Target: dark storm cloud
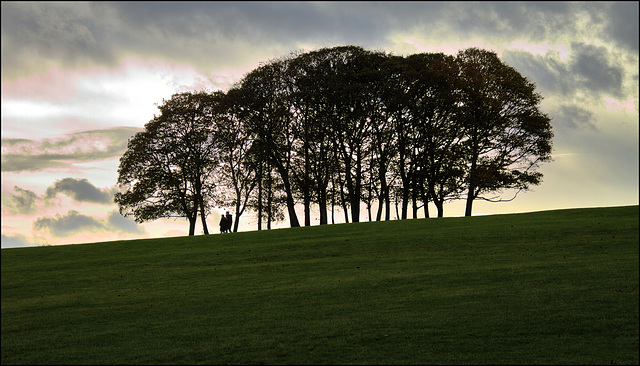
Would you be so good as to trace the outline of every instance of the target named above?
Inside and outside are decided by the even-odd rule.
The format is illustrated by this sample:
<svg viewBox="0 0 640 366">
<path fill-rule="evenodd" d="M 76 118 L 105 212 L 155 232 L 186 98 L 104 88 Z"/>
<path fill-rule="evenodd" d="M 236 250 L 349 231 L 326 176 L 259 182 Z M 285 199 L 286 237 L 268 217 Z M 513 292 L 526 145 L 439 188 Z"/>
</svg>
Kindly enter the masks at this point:
<svg viewBox="0 0 640 366">
<path fill-rule="evenodd" d="M 119 232 L 125 233 L 138 234 L 144 234 L 144 230 L 133 220 L 127 217 L 122 216 L 118 211 L 111 211 L 107 217 L 105 223 L 107 227 L 112 228 Z"/>
<path fill-rule="evenodd" d="M 8 194 L 8 200 L 4 202 L 4 206 L 10 214 L 27 215 L 34 214 L 38 209 L 37 204 L 41 199 L 32 191 L 15 186 L 14 190 L 17 194 Z"/>
<path fill-rule="evenodd" d="M 618 96 L 622 96 L 622 82 L 624 75 L 624 71 L 622 67 L 614 63 L 606 48 L 589 45 L 574 43 L 572 46 L 572 56 L 571 69 L 576 77 L 579 89 L 585 88 L 590 91 L 598 93 L 603 92 Z"/>
<path fill-rule="evenodd" d="M 385 39 L 394 24 L 393 11 L 390 4 L 314 3 L 241 2 L 187 3 L 158 2 L 154 3 L 119 2 L 113 5 L 114 18 L 127 32 L 118 36 L 120 42 L 119 47 L 135 50 L 139 53 L 195 64 L 205 69 L 215 66 L 229 67 L 236 66 L 240 63 L 254 62 L 256 57 L 262 61 L 296 51 L 300 44 L 337 44 L 348 43 L 373 46 Z"/>
<path fill-rule="evenodd" d="M 421 21 L 426 17 L 437 17 L 437 12 L 422 9 L 416 13 L 415 4 L 398 2 L 391 3 L 379 2 L 368 3 L 348 2 L 216 2 L 212 3 L 202 2 L 189 3 L 161 2 L 150 3 L 128 2 L 119 2 L 112 5 L 116 15 L 121 23 L 136 30 L 159 36 L 158 40 L 176 38 L 187 40 L 192 44 L 212 42 L 212 47 L 227 41 L 235 42 L 240 41 L 258 46 L 267 43 L 277 43 L 292 44 L 317 39 L 338 40 L 346 36 L 364 43 L 377 42 L 385 36 L 391 28 L 409 22 Z M 442 4 L 429 4 L 428 8 L 440 8 Z"/>
<path fill-rule="evenodd" d="M 78 211 L 72 210 L 65 216 L 57 215 L 54 217 L 42 217 L 37 219 L 33 224 L 33 228 L 35 232 L 45 231 L 49 231 L 52 236 L 57 237 L 66 237 L 83 232 L 100 232 L 106 230 L 106 227 L 103 222 L 93 217 L 80 214 Z"/>
<path fill-rule="evenodd" d="M 12 78 L 54 65 L 73 67 L 84 65 L 114 65 L 125 55 L 164 59 L 191 63 L 204 69 L 216 67 L 237 67 L 239 63 L 254 62 L 255 58 L 274 57 L 294 51 L 301 43 L 322 46 L 353 44 L 376 49 L 389 44 L 389 37 L 398 32 L 423 32 L 425 37 L 437 40 L 444 37 L 462 39 L 491 37 L 498 40 L 526 39 L 534 41 L 557 40 L 563 37 L 584 37 L 574 32 L 586 21 L 590 32 L 600 32 L 595 37 L 604 38 L 638 52 L 638 3 L 580 2 L 116 2 L 64 3 L 36 2 L 2 2 L 2 76 Z"/>
<path fill-rule="evenodd" d="M 66 68 L 93 64 L 112 66 L 124 55 L 133 55 L 191 63 L 203 68 L 218 66 L 229 67 L 237 65 L 246 53 L 262 53 L 271 57 L 295 49 L 295 43 L 319 36 L 334 40 L 342 32 L 370 37 L 380 36 L 381 30 L 371 30 L 372 20 L 365 17 L 347 19 L 347 14 L 334 19 L 335 12 L 316 12 L 312 3 L 232 2 L 123 2 L 101 3 L 10 3 L 2 2 L 2 41 L 3 76 L 11 79 L 49 66 L 40 63 L 52 63 Z"/>
<path fill-rule="evenodd" d="M 548 54 L 543 56 L 538 55 L 534 55 L 528 52 L 516 50 L 517 51 L 505 51 L 502 58 L 505 63 L 513 67 L 535 84 L 537 89 L 543 96 L 549 93 L 566 95 L 575 92 L 576 85 L 572 83 L 569 71 L 569 65 L 562 62 L 552 55 Z"/>
<path fill-rule="evenodd" d="M 607 30 L 608 37 L 619 45 L 628 49 L 637 54 L 639 50 L 639 3 L 636 1 L 628 2 L 615 2 L 610 5 L 610 16 L 608 17 Z"/>
<path fill-rule="evenodd" d="M 623 66 L 619 64 L 614 55 L 606 47 L 599 47 L 582 43 L 572 43 L 571 48 L 571 57 L 567 62 L 563 62 L 556 56 L 549 53 L 543 56 L 535 55 L 525 51 L 505 51 L 503 57 L 505 62 L 519 71 L 537 86 L 544 95 L 548 93 L 559 94 L 565 97 L 573 95 L 578 91 L 596 96 L 603 94 L 619 97 L 623 95 L 623 80 L 626 76 Z"/>
<path fill-rule="evenodd" d="M 1 170 L 6 172 L 37 171 L 49 168 L 57 168 L 80 162 L 118 157 L 126 150 L 128 141 L 135 133 L 143 129 L 132 127 L 122 127 L 112 129 L 88 131 L 78 133 L 71 135 L 66 138 L 53 140 L 47 139 L 39 141 L 20 139 L 2 139 L 2 163 Z"/>
<path fill-rule="evenodd" d="M 103 27 L 104 23 L 99 15 L 89 10 L 85 4 L 71 3 L 29 2 L 3 2 L 1 15 L 3 76 L 13 77 L 31 68 L 39 68 L 43 60 L 53 60 L 70 67 L 79 66 L 88 61 L 93 62 L 99 59 L 101 64 L 107 63 L 112 64 L 115 60 L 111 47 L 105 47 L 109 39 L 109 30 Z"/>
<path fill-rule="evenodd" d="M 564 105 L 551 112 L 554 117 L 553 126 L 562 130 L 571 132 L 571 130 L 590 130 L 594 131 L 597 130 L 593 113 L 583 108 L 573 105 Z"/>
<path fill-rule="evenodd" d="M 14 188 L 15 193 L 7 193 L 7 198 L 3 199 L 3 209 L 6 209 L 8 214 L 25 215 L 35 214 L 43 205 L 50 205 L 52 200 L 59 194 L 63 194 L 71 198 L 76 202 L 83 202 L 104 205 L 110 205 L 114 204 L 113 197 L 116 191 L 115 188 L 109 189 L 101 189 L 96 187 L 86 179 L 65 178 L 55 182 L 52 186 L 49 186 L 43 196 L 39 196 L 32 191 L 16 186 Z"/>
<path fill-rule="evenodd" d="M 584 39 L 602 39 L 610 41 L 626 50 L 634 53 L 638 53 L 638 2 L 534 2 L 453 2 L 442 15 L 441 22 L 448 25 L 446 30 L 457 33 L 463 38 L 472 36 L 489 37 L 499 39 L 526 39 L 536 42 L 549 41 L 554 42 L 567 37 L 582 41 Z"/>
<path fill-rule="evenodd" d="M 33 228 L 35 232 L 48 232 L 53 236 L 59 238 L 67 237 L 84 232 L 93 234 L 109 232 L 111 233 L 134 234 L 145 234 L 144 230 L 133 221 L 127 218 L 121 217 L 118 212 L 111 212 L 107 218 L 103 219 L 81 214 L 77 211 L 71 209 L 68 214 L 63 216 L 58 214 L 54 217 L 42 217 L 37 219 L 33 224 Z"/>
<path fill-rule="evenodd" d="M 53 186 L 47 188 L 44 199 L 49 200 L 55 198 L 58 193 L 61 193 L 66 195 L 78 202 L 84 202 L 108 205 L 113 204 L 113 199 L 114 193 L 110 190 L 102 190 L 94 186 L 86 179 L 65 178 L 55 182 Z"/>
<path fill-rule="evenodd" d="M 522 39 L 538 42 L 556 40 L 567 35 L 571 36 L 575 35 L 577 23 L 586 15 L 595 22 L 600 22 L 601 14 L 607 11 L 607 6 L 603 4 L 592 2 L 587 6 L 574 2 L 488 2 L 451 2 L 438 11 L 436 18 L 429 22 L 425 22 L 425 30 L 445 37 L 454 36 L 462 40 L 473 38 L 484 39 L 491 42 L 496 41 L 508 41 L 516 39 Z"/>
<path fill-rule="evenodd" d="M 453 2 L 450 8 L 439 20 L 440 23 L 448 23 L 443 35 L 449 35 L 446 31 L 455 32 L 455 35 L 464 38 L 476 36 L 483 37 L 510 37 L 524 33 L 533 39 L 543 39 L 549 34 L 549 28 L 557 28 L 557 26 L 568 26 L 567 21 L 561 22 L 556 18 L 566 15 L 566 8 L 561 5 L 552 10 L 547 7 L 532 6 L 528 3 L 510 2 L 482 2 L 482 4 L 466 2 Z M 530 21 L 535 18 L 535 22 Z"/>
</svg>

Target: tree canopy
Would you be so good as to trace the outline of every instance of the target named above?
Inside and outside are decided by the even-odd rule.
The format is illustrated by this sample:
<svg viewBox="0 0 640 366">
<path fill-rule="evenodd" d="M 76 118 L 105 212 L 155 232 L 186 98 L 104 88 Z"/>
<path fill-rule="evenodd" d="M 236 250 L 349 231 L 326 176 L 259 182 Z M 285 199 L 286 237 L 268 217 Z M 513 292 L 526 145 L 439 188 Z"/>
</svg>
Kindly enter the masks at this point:
<svg viewBox="0 0 640 366">
<path fill-rule="evenodd" d="M 304 225 L 310 225 L 312 205 L 320 211 L 320 225 L 334 222 L 335 209 L 342 211 L 346 222 L 360 222 L 361 204 L 367 207 L 370 221 L 375 218 L 370 208 L 377 202 L 376 220 L 390 220 L 393 204 L 400 219 L 409 218 L 409 207 L 416 218 L 419 207 L 429 216 L 428 205 L 433 204 L 441 218 L 446 201 L 466 199 L 465 215 L 470 216 L 474 200 L 500 201 L 503 193 L 508 190 L 512 199 L 521 191 L 541 183 L 542 175 L 537 169 L 541 163 L 551 160 L 552 136 L 550 118 L 538 109 L 542 97 L 535 92 L 535 85 L 511 67 L 503 63 L 494 52 L 473 48 L 461 51 L 455 56 L 433 53 L 396 56 L 355 46 L 341 46 L 302 53 L 296 53 L 265 63 L 248 73 L 228 91 L 183 93 L 175 95 L 159 107 L 161 114 L 150 121 L 142 132 L 134 136 L 120 162 L 118 183 L 123 191 L 115 196 L 122 214 L 132 214 L 139 222 L 163 217 L 180 216 L 189 219 L 191 235 L 199 213 L 206 233 L 206 214 L 214 207 L 228 206 L 236 208 L 235 232 L 241 215 L 248 209 L 258 213 L 258 227 L 275 219 L 283 219 L 281 208 L 287 213 L 291 226 L 300 226 L 296 206 L 301 204 L 304 209 Z"/>
<path fill-rule="evenodd" d="M 205 92 L 187 93 L 174 94 L 170 100 L 166 100 L 158 107 L 161 113 L 146 124 L 144 131 L 138 133 L 129 141 L 127 150 L 120 160 L 118 172 L 118 183 L 122 191 L 117 193 L 114 200 L 119 206 L 120 213 L 126 216 L 132 214 L 138 223 L 165 217 L 186 217 L 189 222 L 189 234 L 194 235 L 198 213 L 202 218 L 203 231 L 208 234 L 206 216 L 210 209 L 216 183 L 215 174 L 219 165 L 220 139 L 216 138 L 220 133 L 220 128 L 213 117 L 219 114 L 216 103 L 220 100 L 222 93 L 209 94 Z"/>
</svg>

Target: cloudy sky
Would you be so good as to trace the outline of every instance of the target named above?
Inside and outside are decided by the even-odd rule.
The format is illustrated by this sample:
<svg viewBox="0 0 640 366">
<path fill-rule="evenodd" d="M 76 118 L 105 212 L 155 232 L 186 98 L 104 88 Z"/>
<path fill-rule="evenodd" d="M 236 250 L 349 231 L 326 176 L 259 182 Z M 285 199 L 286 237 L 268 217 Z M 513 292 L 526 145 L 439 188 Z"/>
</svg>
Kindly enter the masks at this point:
<svg viewBox="0 0 640 366">
<path fill-rule="evenodd" d="M 581 207 L 638 205 L 638 182 L 638 2 L 259 2 L 128 2 L 62 3 L 1 1 L 2 218 L 2 248 L 186 235 L 189 227 L 184 220 L 161 220 L 140 225 L 120 215 L 113 201 L 119 159 L 126 148 L 127 140 L 157 113 L 157 105 L 177 92 L 207 89 L 224 91 L 261 63 L 297 51 L 349 44 L 400 55 L 428 52 L 455 53 L 470 46 L 496 51 L 503 61 L 534 82 L 544 99 L 540 108 L 551 117 L 554 130 L 554 161 L 542 166 L 543 184 L 507 203 L 474 203 L 474 214 L 510 213 Z M 464 202 L 452 202 L 445 206 L 445 217 L 464 214 Z M 255 222 L 243 217 L 241 230 L 255 230 Z M 212 231 L 217 232 L 217 212 L 208 220 Z"/>
</svg>

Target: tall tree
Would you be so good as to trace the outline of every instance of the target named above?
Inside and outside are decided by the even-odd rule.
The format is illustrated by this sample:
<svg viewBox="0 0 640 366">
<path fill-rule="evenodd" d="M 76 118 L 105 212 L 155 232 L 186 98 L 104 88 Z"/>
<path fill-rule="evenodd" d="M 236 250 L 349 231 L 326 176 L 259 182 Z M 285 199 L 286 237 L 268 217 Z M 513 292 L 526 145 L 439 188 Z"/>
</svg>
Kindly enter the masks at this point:
<svg viewBox="0 0 640 366">
<path fill-rule="evenodd" d="M 402 76 L 410 87 L 406 89 L 405 100 L 410 101 L 408 109 L 420 137 L 414 141 L 414 148 L 418 153 L 416 165 L 414 200 L 421 199 L 425 207 L 425 217 L 429 217 L 427 204 L 430 200 L 436 205 L 438 218 L 443 216 L 443 202 L 459 197 L 459 187 L 457 183 L 461 176 L 460 161 L 460 143 L 463 133 L 458 113 L 459 96 L 457 79 L 458 71 L 454 57 L 432 53 L 410 55 L 405 60 L 407 68 Z"/>
<path fill-rule="evenodd" d="M 313 102 L 305 79 L 311 70 L 305 67 L 313 64 L 304 54 L 289 60 L 284 82 L 289 98 L 289 103 L 292 114 L 292 131 L 294 135 L 291 170 L 291 176 L 294 183 L 296 192 L 302 200 L 304 214 L 305 226 L 311 226 L 311 204 L 314 199 L 315 185 L 313 174 L 315 169 L 313 167 L 317 162 L 315 154 L 315 143 L 317 139 L 321 140 L 323 136 L 317 136 L 315 124 L 314 108 L 317 104 Z"/>
<path fill-rule="evenodd" d="M 290 108 L 288 90 L 285 84 L 285 74 L 288 62 L 284 59 L 270 62 L 262 65 L 245 76 L 237 86 L 242 91 L 238 94 L 245 107 L 242 118 L 250 133 L 261 145 L 260 150 L 264 152 L 264 156 L 280 175 L 286 195 L 287 209 L 291 226 L 296 228 L 300 225 L 295 209 L 294 189 L 291 178 L 293 145 L 295 141 L 293 118 Z"/>
<path fill-rule="evenodd" d="M 220 195 L 224 200 L 218 202 L 223 206 L 234 206 L 235 216 L 232 231 L 237 232 L 241 217 L 248 205 L 249 200 L 258 182 L 257 169 L 260 163 L 258 143 L 254 141 L 246 126 L 242 122 L 243 108 L 238 89 L 231 89 L 227 94 L 219 93 L 214 94 L 222 107 L 219 113 L 215 114 L 212 122 L 217 125 L 217 131 L 216 138 L 219 142 L 220 148 L 219 153 L 220 165 L 217 185 L 224 185 L 225 191 L 231 195 Z"/>
<path fill-rule="evenodd" d="M 401 212 L 397 217 L 401 219 L 406 219 L 410 200 L 418 178 L 420 152 L 418 148 L 421 140 L 418 117 L 416 112 L 419 103 L 415 98 L 419 93 L 412 95 L 414 86 L 419 83 L 416 79 L 410 65 L 406 60 L 396 57 L 394 62 L 399 63 L 399 74 L 389 80 L 392 91 L 386 101 L 392 123 L 392 127 L 395 138 L 395 144 L 396 154 L 392 168 L 397 177 L 398 187 L 394 187 L 394 195 L 396 199 L 396 209 L 398 201 L 402 201 Z"/>
<path fill-rule="evenodd" d="M 361 200 L 363 188 L 366 160 L 370 155 L 368 150 L 372 148 L 371 139 L 371 125 L 374 121 L 376 99 L 371 95 L 375 93 L 377 80 L 380 76 L 378 59 L 373 57 L 371 53 L 359 47 L 349 46 L 334 48 L 334 66 L 333 75 L 336 79 L 331 96 L 336 106 L 336 113 L 333 130 L 338 163 L 342 170 L 342 182 L 345 186 L 351 213 L 351 222 L 359 222 Z"/>
<path fill-rule="evenodd" d="M 129 142 L 127 150 L 121 158 L 118 173 L 118 183 L 122 191 L 115 194 L 114 200 L 119 206 L 120 213 L 125 216 L 132 215 L 138 223 L 165 217 L 186 217 L 189 222 L 189 235 L 194 235 L 197 216 L 201 215 L 203 230 L 208 235 L 206 216 L 210 207 L 210 197 L 214 183 L 213 177 L 217 163 L 217 147 L 213 129 L 215 125 L 210 123 L 215 107 L 211 94 L 205 92 L 173 94 L 171 100 L 166 100 L 158 107 L 161 113 L 145 125 L 145 130 L 135 135 Z"/>
<path fill-rule="evenodd" d="M 515 189 L 517 193 L 541 182 L 543 174 L 536 171 L 540 163 L 551 160 L 552 145 L 551 140 L 553 135 L 549 117 L 539 110 L 541 96 L 535 92 L 535 85 L 511 67 L 503 63 L 494 52 L 472 48 L 458 52 L 457 58 L 460 69 L 459 79 L 463 84 L 461 90 L 461 117 L 465 125 L 465 138 L 463 143 L 465 150 L 467 170 L 465 180 L 467 192 L 465 216 L 471 216 L 473 201 L 477 199 L 492 201 L 500 201 L 499 197 L 486 197 L 485 194 L 499 192 L 506 189 Z"/>
<path fill-rule="evenodd" d="M 259 169 L 258 193 L 255 201 L 252 206 L 258 211 L 258 230 L 261 230 L 263 221 L 267 224 L 267 230 L 270 230 L 273 222 L 279 222 L 284 221 L 285 217 L 284 213 L 286 208 L 287 200 L 284 190 L 278 179 L 278 173 L 270 166 L 261 161 L 263 164 Z"/>
<path fill-rule="evenodd" d="M 381 60 L 379 85 L 375 94 L 376 100 L 375 121 L 372 125 L 372 144 L 374 156 L 371 177 L 377 184 L 378 209 L 375 220 L 380 221 L 384 211 L 384 220 L 391 220 L 391 205 L 390 192 L 393 180 L 393 164 L 398 153 L 397 142 L 398 138 L 394 124 L 397 115 L 401 114 L 405 100 L 403 91 L 400 86 L 399 79 L 402 72 L 404 59 L 399 56 L 386 56 Z"/>
<path fill-rule="evenodd" d="M 296 122 L 299 139 L 297 156 L 300 161 L 297 176 L 305 207 L 305 224 L 309 225 L 309 199 L 313 198 L 318 205 L 321 225 L 328 224 L 329 186 L 336 171 L 337 161 L 336 144 L 334 139 L 338 107 L 336 103 L 335 92 L 336 86 L 344 81 L 336 71 L 337 65 L 342 55 L 342 48 L 324 48 L 319 50 L 299 55 L 290 61 L 290 75 L 293 86 L 292 105 L 297 117 Z"/>
</svg>

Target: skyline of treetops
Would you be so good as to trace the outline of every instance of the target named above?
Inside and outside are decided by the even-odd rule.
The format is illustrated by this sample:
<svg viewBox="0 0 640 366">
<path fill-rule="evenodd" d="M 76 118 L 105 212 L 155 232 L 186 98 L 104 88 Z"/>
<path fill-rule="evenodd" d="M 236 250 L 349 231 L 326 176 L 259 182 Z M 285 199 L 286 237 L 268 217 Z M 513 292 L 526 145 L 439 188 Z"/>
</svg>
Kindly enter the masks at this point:
<svg viewBox="0 0 640 366">
<path fill-rule="evenodd" d="M 342 209 L 345 222 L 360 222 L 360 205 L 365 204 L 370 219 L 389 220 L 394 205 L 400 219 L 405 219 L 423 209 L 425 218 L 431 216 L 427 203 L 435 204 L 437 217 L 443 217 L 444 202 L 461 199 L 466 201 L 465 216 L 471 216 L 474 200 L 502 201 L 515 199 L 519 192 L 541 183 L 543 176 L 537 169 L 541 163 L 550 161 L 553 135 L 550 118 L 538 109 L 542 97 L 528 79 L 501 61 L 495 52 L 474 48 L 466 49 L 451 57 L 442 53 L 426 53 L 398 56 L 379 51 L 369 51 L 357 46 L 339 46 L 315 51 L 294 53 L 262 64 L 247 74 L 226 92 L 193 91 L 175 94 L 158 106 L 159 112 L 130 141 L 118 169 L 119 192 L 114 196 L 121 214 L 142 222 L 165 217 L 186 217 L 189 222 L 189 235 L 194 235 L 197 220 L 200 215 L 205 235 L 209 233 L 205 217 L 216 207 L 234 207 L 234 232 L 242 215 L 249 209 L 258 216 L 258 230 L 288 216 L 292 228 L 301 225 L 294 206 L 301 203 L 304 208 L 304 226 L 310 226 L 312 205 L 320 210 L 320 225 L 334 222 L 334 208 Z M 378 203 L 376 213 L 372 212 L 374 202 Z"/>
</svg>

